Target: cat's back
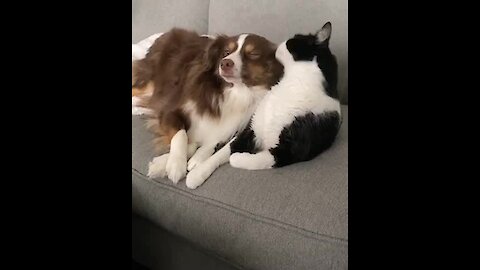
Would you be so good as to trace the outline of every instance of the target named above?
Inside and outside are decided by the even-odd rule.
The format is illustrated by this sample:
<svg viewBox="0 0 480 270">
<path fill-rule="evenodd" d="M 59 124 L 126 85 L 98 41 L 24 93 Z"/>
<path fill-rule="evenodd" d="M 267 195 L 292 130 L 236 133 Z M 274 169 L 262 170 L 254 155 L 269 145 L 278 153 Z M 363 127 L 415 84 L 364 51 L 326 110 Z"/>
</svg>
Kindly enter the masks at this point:
<svg viewBox="0 0 480 270">
<path fill-rule="evenodd" d="M 280 134 L 284 128 L 292 123 L 296 118 L 311 113 L 316 114 L 320 114 L 326 111 L 337 111 L 340 115 L 340 106 L 338 101 L 326 95 L 323 85 L 324 79 L 323 75 L 319 68 L 313 63 L 309 62 L 301 62 L 291 66 L 285 70 L 285 74 L 281 81 L 275 86 L 271 90 L 260 103 L 252 119 L 252 128 L 256 135 L 258 143 L 265 147 L 273 147 L 278 144 Z"/>
</svg>

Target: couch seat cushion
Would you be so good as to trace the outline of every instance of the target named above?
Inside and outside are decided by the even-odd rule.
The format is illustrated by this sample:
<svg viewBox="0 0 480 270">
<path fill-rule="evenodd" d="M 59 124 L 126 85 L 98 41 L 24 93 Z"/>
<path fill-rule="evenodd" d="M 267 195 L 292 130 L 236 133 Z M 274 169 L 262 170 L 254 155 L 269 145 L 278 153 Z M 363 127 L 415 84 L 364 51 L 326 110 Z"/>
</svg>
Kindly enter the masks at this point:
<svg viewBox="0 0 480 270">
<path fill-rule="evenodd" d="M 342 106 L 343 116 L 343 123 L 336 141 L 331 148 L 313 160 L 276 169 L 259 171 L 250 171 L 233 168 L 227 164 L 217 169 L 205 183 L 195 190 L 187 189 L 183 178 L 176 186 L 168 179 L 147 179 L 146 174 L 148 163 L 153 157 L 151 149 L 151 136 L 145 129 L 142 117 L 132 116 L 132 207 L 133 211 L 174 234 L 181 236 L 235 264 L 250 269 L 347 269 L 348 250 L 348 106 Z"/>
</svg>

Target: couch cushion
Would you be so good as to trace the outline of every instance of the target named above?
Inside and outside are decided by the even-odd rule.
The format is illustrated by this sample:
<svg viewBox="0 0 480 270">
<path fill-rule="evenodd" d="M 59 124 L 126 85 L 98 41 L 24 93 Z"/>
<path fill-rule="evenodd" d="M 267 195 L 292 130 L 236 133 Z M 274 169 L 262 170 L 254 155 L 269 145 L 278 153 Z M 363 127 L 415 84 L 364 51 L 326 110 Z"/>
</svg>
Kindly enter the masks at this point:
<svg viewBox="0 0 480 270">
<path fill-rule="evenodd" d="M 132 43 L 136 43 L 141 40 L 155 33 L 164 32 L 168 31 L 173 27 L 179 27 L 197 31 L 200 34 L 206 34 L 208 30 L 208 1 L 186 0 L 167 1 L 149 0 L 132 0 Z"/>
<path fill-rule="evenodd" d="M 347 0 L 329 0 L 309 1 L 305 0 L 299 1 L 282 0 L 273 2 L 270 0 L 258 0 L 253 2 L 249 0 L 226 1 L 222 0 L 211 0 L 209 10 L 209 24 L 208 22 L 209 33 L 223 33 L 227 34 L 250 33 L 255 33 L 266 37 L 273 41 L 278 43 L 283 41 L 298 33 L 313 33 L 320 29 L 326 21 L 331 21 L 333 29 L 330 45 L 332 51 L 337 57 L 339 68 L 339 92 L 342 103 L 347 104 L 348 100 L 347 90 L 348 86 L 348 35 L 347 22 L 348 18 L 347 7 Z"/>
<path fill-rule="evenodd" d="M 250 269 L 346 269 L 348 253 L 348 213 L 347 200 L 348 184 L 347 180 L 348 132 L 348 106 L 342 106 L 344 121 L 337 139 L 331 148 L 313 160 L 276 169 L 259 171 L 250 171 L 233 168 L 227 164 L 218 169 L 204 184 L 195 190 L 187 189 L 183 179 L 176 186 L 168 179 L 149 179 L 145 176 L 148 162 L 153 158 L 150 141 L 151 135 L 145 131 L 143 119 L 136 116 L 132 116 L 132 205 L 133 211 L 175 234 L 182 236 L 232 262 Z"/>
</svg>

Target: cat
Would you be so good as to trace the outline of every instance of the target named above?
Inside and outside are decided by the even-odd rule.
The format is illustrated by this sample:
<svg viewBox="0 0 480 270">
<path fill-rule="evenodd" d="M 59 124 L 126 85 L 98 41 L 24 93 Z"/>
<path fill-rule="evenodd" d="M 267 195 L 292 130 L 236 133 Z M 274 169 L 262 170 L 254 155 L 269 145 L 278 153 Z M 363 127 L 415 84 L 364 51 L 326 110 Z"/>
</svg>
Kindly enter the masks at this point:
<svg viewBox="0 0 480 270">
<path fill-rule="evenodd" d="M 333 143 L 337 135 L 342 122 L 340 104 L 337 91 L 337 75 L 338 69 L 336 59 L 329 49 L 329 44 L 332 28 L 331 23 L 327 22 L 316 34 L 297 34 L 292 38 L 280 44 L 276 51 L 276 57 L 284 67 L 284 74 L 279 83 L 271 89 L 259 104 L 247 127 L 211 157 L 202 163 L 188 174 L 186 180 L 187 187 L 194 189 L 203 183 L 213 172 L 216 168 L 229 161 L 232 167 L 254 170 L 276 168 L 299 162 L 310 160 L 329 148 Z"/>
</svg>

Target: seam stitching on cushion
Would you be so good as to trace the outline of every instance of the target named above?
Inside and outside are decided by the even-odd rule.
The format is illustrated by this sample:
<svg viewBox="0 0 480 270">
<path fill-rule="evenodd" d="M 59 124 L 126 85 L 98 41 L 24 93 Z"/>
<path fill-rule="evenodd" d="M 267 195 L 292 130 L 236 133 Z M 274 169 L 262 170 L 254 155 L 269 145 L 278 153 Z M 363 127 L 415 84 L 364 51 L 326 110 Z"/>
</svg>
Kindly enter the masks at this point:
<svg viewBox="0 0 480 270">
<path fill-rule="evenodd" d="M 317 240 L 326 240 L 331 241 L 345 245 L 348 244 L 348 240 L 319 233 L 315 232 L 287 223 L 267 217 L 262 216 L 254 214 L 246 210 L 238 208 L 216 200 L 184 191 L 179 189 L 160 182 L 155 181 L 148 178 L 137 170 L 132 168 L 132 172 L 139 175 L 143 179 L 165 189 L 167 189 L 181 195 L 186 196 L 198 201 L 202 201 L 205 203 L 221 208 L 225 210 L 239 214 L 263 223 L 275 226 L 284 230 L 288 230 L 300 234 L 305 237 Z"/>
</svg>

